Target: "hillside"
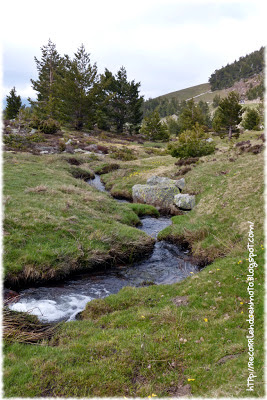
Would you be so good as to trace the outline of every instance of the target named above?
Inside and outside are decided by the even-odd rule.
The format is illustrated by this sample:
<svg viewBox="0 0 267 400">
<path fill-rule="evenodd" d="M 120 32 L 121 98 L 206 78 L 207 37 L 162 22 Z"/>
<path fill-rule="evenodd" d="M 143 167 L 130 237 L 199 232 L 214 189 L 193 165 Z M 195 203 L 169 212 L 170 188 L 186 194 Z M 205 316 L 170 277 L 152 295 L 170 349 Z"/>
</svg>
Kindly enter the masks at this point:
<svg viewBox="0 0 267 400">
<path fill-rule="evenodd" d="M 211 91 L 211 87 L 209 83 L 205 83 L 169 93 L 156 98 L 147 100 L 144 104 L 143 108 L 144 116 L 147 116 L 157 108 L 162 118 L 175 114 L 179 115 L 181 103 L 190 99 L 193 98 L 196 103 L 200 101 L 207 102 L 210 106 L 210 111 L 213 112 L 214 110 L 212 103 L 215 96 L 220 96 L 221 99 L 225 97 L 232 91 L 236 91 L 240 96 L 240 98 L 245 104 L 260 103 L 263 90 L 263 74 L 259 73 L 248 79 L 242 79 L 236 82 L 230 87 L 223 89 Z"/>
<path fill-rule="evenodd" d="M 225 66 L 217 70 L 213 73 L 209 79 L 209 83 L 211 84 L 211 91 L 228 88 L 234 85 L 234 83 L 239 81 L 243 79 L 247 79 L 252 77 L 264 71 L 264 54 L 265 48 L 261 46 L 261 49 L 253 52 L 249 54 L 244 57 L 240 57 L 239 60 Z"/>
<path fill-rule="evenodd" d="M 192 98 L 198 97 L 204 94 L 205 93 L 210 92 L 211 88 L 209 83 L 206 83 L 194 86 L 180 90 L 168 93 L 164 95 L 157 97 L 160 99 L 166 99 L 170 100 L 171 98 L 175 98 L 179 101 L 187 100 Z"/>
</svg>

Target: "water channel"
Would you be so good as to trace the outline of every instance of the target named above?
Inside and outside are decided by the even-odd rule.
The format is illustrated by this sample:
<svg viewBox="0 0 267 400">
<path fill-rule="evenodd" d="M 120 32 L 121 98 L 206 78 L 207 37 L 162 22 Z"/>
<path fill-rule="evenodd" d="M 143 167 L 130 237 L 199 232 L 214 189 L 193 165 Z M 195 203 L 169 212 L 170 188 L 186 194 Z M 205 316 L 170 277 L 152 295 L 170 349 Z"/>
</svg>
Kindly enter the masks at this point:
<svg viewBox="0 0 267 400">
<path fill-rule="evenodd" d="M 10 304 L 10 308 L 17 311 L 27 311 L 38 316 L 41 321 L 50 322 L 74 320 L 77 314 L 85 308 L 87 302 L 97 298 L 103 298 L 111 294 L 116 293 L 125 286 L 142 286 L 146 284 L 169 284 L 178 282 L 190 275 L 190 274 L 198 272 L 198 267 L 191 263 L 186 251 L 183 251 L 176 246 L 165 241 L 156 241 L 152 254 L 147 258 L 130 266 L 118 266 L 106 270 L 83 273 L 63 282 L 51 285 L 45 285 L 41 287 L 30 288 L 20 291 L 20 297 L 17 302 Z M 142 225 L 138 228 L 145 232 L 149 235 L 156 239 L 159 232 L 172 223 L 170 217 L 162 217 L 156 218 L 147 216 L 141 219 Z M 106 191 L 98 175 L 93 180 L 89 180 L 88 183 L 101 191 Z M 119 202 L 126 202 L 126 200 L 116 200 Z"/>
</svg>

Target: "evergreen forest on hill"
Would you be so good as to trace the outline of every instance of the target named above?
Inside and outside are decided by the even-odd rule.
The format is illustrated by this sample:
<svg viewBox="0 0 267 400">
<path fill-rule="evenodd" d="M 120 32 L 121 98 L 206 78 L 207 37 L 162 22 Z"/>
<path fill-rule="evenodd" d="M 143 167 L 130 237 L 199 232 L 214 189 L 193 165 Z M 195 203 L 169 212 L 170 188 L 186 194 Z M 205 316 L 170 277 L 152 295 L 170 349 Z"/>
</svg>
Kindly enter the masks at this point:
<svg viewBox="0 0 267 400">
<path fill-rule="evenodd" d="M 213 73 L 209 79 L 212 91 L 228 88 L 232 86 L 236 82 L 242 79 L 246 79 L 251 77 L 264 71 L 264 54 L 265 48 L 261 46 L 260 50 L 255 51 L 243 57 L 240 57 L 239 60 L 225 66 L 217 70 Z"/>
</svg>

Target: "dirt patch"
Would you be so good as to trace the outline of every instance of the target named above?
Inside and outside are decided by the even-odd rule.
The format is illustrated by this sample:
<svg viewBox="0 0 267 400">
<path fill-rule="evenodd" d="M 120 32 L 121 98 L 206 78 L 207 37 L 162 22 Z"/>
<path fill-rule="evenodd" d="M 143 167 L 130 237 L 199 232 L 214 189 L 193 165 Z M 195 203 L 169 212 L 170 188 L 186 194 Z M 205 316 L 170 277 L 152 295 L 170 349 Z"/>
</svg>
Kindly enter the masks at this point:
<svg viewBox="0 0 267 400">
<path fill-rule="evenodd" d="M 196 163 L 199 159 L 198 157 L 190 157 L 192 158 L 178 160 L 175 164 L 175 165 L 180 166 L 184 166 Z"/>
<path fill-rule="evenodd" d="M 65 160 L 69 163 L 69 164 L 78 166 L 83 163 L 77 159 L 73 157 L 70 158 Z"/>
<path fill-rule="evenodd" d="M 188 305 L 189 304 L 188 300 L 188 296 L 178 296 L 174 298 L 173 297 L 172 301 L 177 307 L 184 306 Z"/>
<path fill-rule="evenodd" d="M 233 359 L 239 356 L 242 353 L 238 353 L 238 354 L 227 355 L 223 357 L 216 362 L 216 365 L 220 365 L 225 363 L 226 362 L 231 359 Z"/>
<path fill-rule="evenodd" d="M 187 385 L 178 384 L 178 385 L 167 390 L 169 396 L 172 397 L 190 397 L 191 395 L 191 387 L 188 383 Z"/>
</svg>

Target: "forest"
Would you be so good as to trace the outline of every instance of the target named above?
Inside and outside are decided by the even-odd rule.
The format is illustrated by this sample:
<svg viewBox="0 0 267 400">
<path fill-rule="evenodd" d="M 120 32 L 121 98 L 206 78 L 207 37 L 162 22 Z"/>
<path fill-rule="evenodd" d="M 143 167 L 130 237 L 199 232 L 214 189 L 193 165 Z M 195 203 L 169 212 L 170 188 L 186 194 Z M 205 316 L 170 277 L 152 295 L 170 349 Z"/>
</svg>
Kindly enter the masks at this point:
<svg viewBox="0 0 267 400">
<path fill-rule="evenodd" d="M 212 91 L 231 87 L 234 83 L 242 79 L 246 79 L 251 77 L 264 71 L 264 54 L 265 48 L 261 46 L 260 50 L 255 51 L 243 57 L 240 57 L 239 60 L 225 66 L 217 70 L 210 76 L 209 81 Z"/>
</svg>

